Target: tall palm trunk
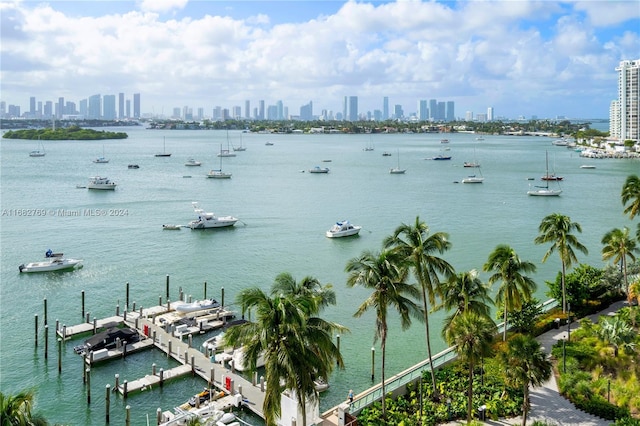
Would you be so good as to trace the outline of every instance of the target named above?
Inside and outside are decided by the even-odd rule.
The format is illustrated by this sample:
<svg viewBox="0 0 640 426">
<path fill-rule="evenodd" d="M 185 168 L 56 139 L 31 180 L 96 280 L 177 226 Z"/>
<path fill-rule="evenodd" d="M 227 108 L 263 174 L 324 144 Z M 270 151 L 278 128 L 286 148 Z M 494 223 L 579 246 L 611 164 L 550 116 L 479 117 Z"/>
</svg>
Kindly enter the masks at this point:
<svg viewBox="0 0 640 426">
<path fill-rule="evenodd" d="M 562 312 L 566 314 L 567 308 L 566 287 L 565 282 L 565 278 L 566 268 L 564 260 L 562 260 L 562 272 L 561 276 L 562 298 Z"/>
<path fill-rule="evenodd" d="M 503 318 L 503 341 L 506 341 L 507 325 L 507 307 L 505 302 L 505 304 Z"/>
<path fill-rule="evenodd" d="M 381 339 L 382 358 L 381 365 L 381 386 L 382 400 L 381 398 L 382 406 L 382 416 L 383 422 L 386 418 L 386 414 L 385 393 L 385 368 L 386 346 L 386 330 L 385 330 Z"/>
<path fill-rule="evenodd" d="M 469 362 L 469 373 L 468 396 L 467 419 L 467 424 L 471 423 L 472 419 L 472 415 L 473 393 L 473 374 L 474 366 L 473 359 L 474 358 L 470 357 Z"/>
<path fill-rule="evenodd" d="M 529 410 L 530 406 L 529 395 L 529 385 L 530 384 L 526 383 L 523 386 L 523 409 L 522 422 L 521 426 L 526 426 L 526 423 Z"/>
<path fill-rule="evenodd" d="M 433 393 L 434 399 L 438 396 L 437 392 L 435 376 L 433 364 L 432 352 L 431 348 L 430 337 L 430 331 L 427 307 L 427 303 L 426 292 L 423 287 L 422 294 L 425 324 L 428 355 L 431 376 L 432 382 Z"/>
</svg>

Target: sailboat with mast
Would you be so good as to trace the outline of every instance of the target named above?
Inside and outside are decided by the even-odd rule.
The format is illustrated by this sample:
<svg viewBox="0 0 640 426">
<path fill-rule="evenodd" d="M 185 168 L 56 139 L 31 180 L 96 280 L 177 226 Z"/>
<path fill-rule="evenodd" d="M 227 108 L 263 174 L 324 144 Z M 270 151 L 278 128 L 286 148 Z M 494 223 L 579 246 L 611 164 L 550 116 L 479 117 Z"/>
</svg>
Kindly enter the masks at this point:
<svg viewBox="0 0 640 426">
<path fill-rule="evenodd" d="M 389 170 L 389 173 L 392 174 L 404 174 L 406 171 L 406 169 L 402 169 L 400 168 L 399 159 L 399 148 L 397 154 L 398 160 L 397 167 L 394 167 Z"/>
<path fill-rule="evenodd" d="M 228 133 L 228 129 L 227 131 L 227 149 L 222 149 L 222 145 L 221 144 L 220 151 L 217 157 L 234 157 L 236 156 L 235 152 L 230 149 L 230 142 Z"/>
<path fill-rule="evenodd" d="M 544 180 L 545 186 L 537 186 L 533 189 L 531 189 L 526 193 L 531 196 L 558 196 L 562 193 L 562 189 L 553 189 L 549 188 L 549 180 Z M 546 152 L 546 173 L 545 175 L 549 176 L 548 161 L 548 152 Z"/>
<path fill-rule="evenodd" d="M 238 152 L 246 151 L 247 148 L 242 144 L 242 135 L 240 135 L 240 145 L 237 147 L 233 146 L 233 151 L 240 151 Z"/>
<path fill-rule="evenodd" d="M 477 160 L 475 151 L 475 147 L 474 149 L 474 156 L 473 167 L 478 169 L 477 170 L 477 174 L 470 175 L 463 179 L 462 178 L 462 183 L 468 184 L 472 184 L 483 183 L 484 179 L 484 178 L 481 171 L 480 164 Z M 466 162 L 464 167 L 469 167 Z"/>
<path fill-rule="evenodd" d="M 223 172 L 222 167 L 222 158 L 225 156 L 219 155 L 217 156 L 220 157 L 220 168 L 218 169 L 213 169 L 208 172 L 207 177 L 207 178 L 220 179 L 230 179 L 232 176 L 232 174 L 227 172 Z M 222 151 L 222 143 L 221 145 L 221 153 Z"/>
<path fill-rule="evenodd" d="M 44 157 L 46 154 L 44 147 L 44 146 L 40 140 L 40 137 L 38 137 L 38 145 L 37 149 L 30 152 L 29 155 L 31 157 Z"/>
<path fill-rule="evenodd" d="M 103 146 L 103 156 L 97 158 L 92 161 L 95 163 L 109 163 L 109 159 L 106 158 L 104 152 L 104 144 Z"/>
<path fill-rule="evenodd" d="M 167 153 L 166 150 L 166 138 L 163 137 L 163 151 L 164 152 L 155 154 L 155 157 L 170 157 L 171 155 L 171 153 Z"/>
</svg>

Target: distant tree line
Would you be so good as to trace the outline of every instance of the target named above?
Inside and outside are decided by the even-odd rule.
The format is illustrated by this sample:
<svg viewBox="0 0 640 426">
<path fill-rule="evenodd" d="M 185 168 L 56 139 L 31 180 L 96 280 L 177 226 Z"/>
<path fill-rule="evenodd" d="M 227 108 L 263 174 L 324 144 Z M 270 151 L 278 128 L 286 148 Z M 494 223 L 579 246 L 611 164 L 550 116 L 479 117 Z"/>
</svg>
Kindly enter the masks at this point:
<svg viewBox="0 0 640 426">
<path fill-rule="evenodd" d="M 56 128 L 55 130 L 51 128 L 39 129 L 9 130 L 3 134 L 3 138 L 8 139 L 43 140 L 94 140 L 117 139 L 124 139 L 128 138 L 128 134 L 124 132 L 99 131 L 91 129 L 87 129 L 75 126 L 64 128 Z"/>
</svg>

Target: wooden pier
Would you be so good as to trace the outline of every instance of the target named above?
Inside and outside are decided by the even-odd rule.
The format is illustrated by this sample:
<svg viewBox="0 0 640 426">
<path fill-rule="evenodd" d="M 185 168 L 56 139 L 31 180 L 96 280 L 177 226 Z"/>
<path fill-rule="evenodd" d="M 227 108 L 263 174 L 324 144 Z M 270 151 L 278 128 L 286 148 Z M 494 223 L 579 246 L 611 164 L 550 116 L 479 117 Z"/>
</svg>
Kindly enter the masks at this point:
<svg viewBox="0 0 640 426">
<path fill-rule="evenodd" d="M 233 312 L 220 308 L 182 314 L 177 313 L 171 303 L 127 312 L 103 319 L 94 319 L 89 323 L 88 313 L 84 323 L 70 326 L 57 326 L 56 334 L 65 341 L 89 333 L 95 333 L 104 328 L 114 326 L 127 326 L 135 329 L 140 336 L 140 342 L 120 344 L 114 349 L 104 349 L 92 352 L 83 357 L 88 365 L 123 357 L 131 353 L 155 347 L 164 352 L 167 356 L 179 362 L 179 366 L 166 370 L 153 368 L 152 373 L 131 381 L 116 379 L 116 385 L 113 390 L 126 397 L 131 393 L 161 387 L 167 382 L 190 374 L 204 379 L 208 387 L 226 393 L 227 399 L 242 403 L 259 417 L 264 418 L 262 410 L 264 399 L 264 378 L 258 381 L 257 374 L 249 381 L 224 365 L 213 362 L 211 358 L 190 345 L 191 339 L 185 342 L 182 337 L 224 327 L 228 319 L 233 318 Z M 178 324 L 186 318 L 193 319 L 197 325 Z"/>
</svg>

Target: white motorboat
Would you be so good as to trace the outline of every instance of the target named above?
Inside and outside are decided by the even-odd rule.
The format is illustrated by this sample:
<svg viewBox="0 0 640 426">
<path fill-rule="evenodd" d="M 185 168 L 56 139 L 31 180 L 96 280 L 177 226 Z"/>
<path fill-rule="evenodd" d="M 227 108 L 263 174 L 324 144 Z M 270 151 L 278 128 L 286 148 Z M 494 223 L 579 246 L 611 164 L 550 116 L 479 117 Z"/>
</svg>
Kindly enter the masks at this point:
<svg viewBox="0 0 640 426">
<path fill-rule="evenodd" d="M 469 176 L 463 179 L 462 178 L 462 183 L 483 183 L 484 179 L 482 176 L 470 175 Z"/>
<path fill-rule="evenodd" d="M 88 189 L 105 190 L 113 190 L 116 188 L 117 184 L 109 179 L 102 177 L 97 176 L 93 177 L 90 177 L 87 186 Z"/>
<path fill-rule="evenodd" d="M 249 369 L 249 364 L 245 358 L 244 353 L 244 349 L 245 348 L 241 347 L 234 350 L 229 361 L 230 365 L 236 370 L 241 371 L 245 371 Z M 256 361 L 256 368 L 264 367 L 265 363 L 264 356 L 261 352 Z"/>
<path fill-rule="evenodd" d="M 205 300 L 200 300 L 189 303 L 185 302 L 178 302 L 174 304 L 176 311 L 180 313 L 186 313 L 199 311 L 218 308 L 221 306 L 215 299 L 203 299 Z"/>
<path fill-rule="evenodd" d="M 314 387 L 316 391 L 320 393 L 325 391 L 329 388 L 329 384 L 325 380 L 321 378 L 318 378 L 314 380 Z"/>
<path fill-rule="evenodd" d="M 199 229 L 216 228 L 232 226 L 239 220 L 232 216 L 217 216 L 213 213 L 204 211 L 197 202 L 192 202 L 197 218 L 196 220 L 189 222 L 189 227 L 192 229 Z"/>
<path fill-rule="evenodd" d="M 82 259 L 68 259 L 63 257 L 63 253 L 53 253 L 50 249 L 45 253 L 46 261 L 28 263 L 19 265 L 19 270 L 21 273 L 44 272 L 68 270 L 82 267 Z"/>
<path fill-rule="evenodd" d="M 329 168 L 322 168 L 319 166 L 317 166 L 313 167 L 315 168 L 309 169 L 309 173 L 321 173 L 319 174 L 325 173 L 323 174 L 329 173 Z"/>
<path fill-rule="evenodd" d="M 328 238 L 334 238 L 352 236 L 358 234 L 362 228 L 361 226 L 351 224 L 348 220 L 337 222 L 325 233 Z"/>
<path fill-rule="evenodd" d="M 199 161 L 194 160 L 196 159 L 190 158 L 185 164 L 185 166 L 201 166 L 202 163 Z"/>
</svg>

